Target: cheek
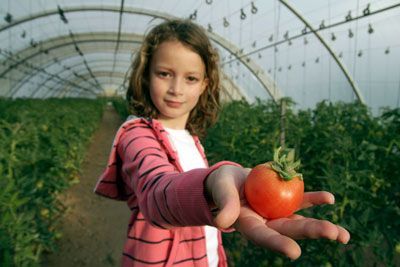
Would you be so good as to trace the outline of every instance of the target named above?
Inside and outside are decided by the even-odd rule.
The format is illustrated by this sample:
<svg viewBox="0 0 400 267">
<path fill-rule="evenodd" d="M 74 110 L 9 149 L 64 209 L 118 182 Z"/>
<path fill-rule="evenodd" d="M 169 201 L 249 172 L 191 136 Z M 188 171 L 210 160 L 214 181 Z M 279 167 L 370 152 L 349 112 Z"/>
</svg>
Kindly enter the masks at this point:
<svg viewBox="0 0 400 267">
<path fill-rule="evenodd" d="M 153 101 L 160 97 L 162 93 L 162 86 L 158 81 L 157 83 L 157 79 L 151 79 L 150 82 L 149 86 L 150 94 L 151 98 Z"/>
<path fill-rule="evenodd" d="M 191 103 L 192 101 L 193 105 L 197 104 L 197 103 L 199 100 L 203 92 L 204 91 L 200 90 L 200 88 L 197 90 L 193 90 L 191 94 L 190 95 Z"/>
<path fill-rule="evenodd" d="M 156 88 L 150 85 L 150 96 L 151 100 L 156 107 L 158 108 L 160 100 L 160 95 L 159 91 L 155 89 Z"/>
</svg>

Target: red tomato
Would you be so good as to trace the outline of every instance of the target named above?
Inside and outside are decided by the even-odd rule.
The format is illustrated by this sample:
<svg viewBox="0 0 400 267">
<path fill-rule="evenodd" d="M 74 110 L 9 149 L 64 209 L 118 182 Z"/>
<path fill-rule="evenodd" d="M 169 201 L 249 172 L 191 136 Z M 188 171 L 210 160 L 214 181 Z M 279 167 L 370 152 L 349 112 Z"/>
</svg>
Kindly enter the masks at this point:
<svg viewBox="0 0 400 267">
<path fill-rule="evenodd" d="M 300 206 L 303 200 L 304 190 L 304 183 L 302 179 L 297 176 L 288 181 L 281 178 L 277 172 L 270 167 L 270 163 L 266 163 L 258 165 L 252 169 L 247 178 L 245 184 L 245 196 L 251 208 L 264 218 L 271 219 L 286 217 L 294 213 Z"/>
</svg>

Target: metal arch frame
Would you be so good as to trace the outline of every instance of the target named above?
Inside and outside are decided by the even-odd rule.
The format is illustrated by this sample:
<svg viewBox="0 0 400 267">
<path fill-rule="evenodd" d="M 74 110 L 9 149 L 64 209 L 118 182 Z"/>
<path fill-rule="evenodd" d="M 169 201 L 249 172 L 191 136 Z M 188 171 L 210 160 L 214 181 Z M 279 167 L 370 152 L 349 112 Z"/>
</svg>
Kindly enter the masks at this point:
<svg viewBox="0 0 400 267">
<path fill-rule="evenodd" d="M 125 73 L 120 72 L 102 71 L 95 71 L 93 72 L 96 76 L 97 77 L 107 77 L 107 78 L 111 77 L 112 72 L 113 74 L 113 78 L 121 79 L 123 82 L 125 75 Z M 66 94 L 69 92 L 67 91 L 76 90 L 76 88 L 72 88 L 71 86 L 64 86 L 64 89 L 62 90 L 58 90 L 59 94 L 55 97 L 61 97 Z M 92 79 L 92 78 L 89 73 L 87 73 L 83 75 L 83 77 L 88 79 L 88 80 Z M 81 83 L 76 81 L 78 81 L 78 77 L 77 79 L 73 80 L 73 82 L 77 82 L 78 84 Z"/>
<path fill-rule="evenodd" d="M 42 44 L 42 50 L 46 50 L 50 52 L 51 51 L 62 47 L 69 46 L 74 44 L 66 35 L 59 37 L 50 39 L 43 43 Z M 111 39 L 106 39 L 104 34 L 92 35 L 94 34 L 80 34 L 82 35 L 77 35 L 75 39 L 76 43 L 85 43 L 102 42 L 100 43 L 110 42 L 115 43 L 115 40 L 112 38 L 115 34 L 109 34 Z M 30 47 L 20 52 L 28 55 L 20 60 L 17 64 L 13 64 L 6 70 L 1 73 L 0 76 L 4 76 L 6 74 L 10 71 L 15 70 L 15 67 L 37 56 L 42 55 L 42 51 L 36 48 Z M 123 42 L 130 43 L 135 42 L 139 43 L 139 39 L 136 38 L 142 38 L 137 35 L 126 35 L 129 39 L 121 41 Z M 38 71 L 32 71 L 32 74 L 27 78 L 30 79 Z M 49 57 L 48 62 L 52 62 L 54 65 L 53 58 Z M 14 88 L 9 92 L 14 95 Z M 85 37 L 90 37 L 90 39 L 85 39 Z M 69 42 L 65 42 L 66 39 Z M 33 53 L 30 51 L 34 51 Z"/>
<path fill-rule="evenodd" d="M 41 54 L 43 50 L 51 51 L 68 46 L 73 44 L 68 36 L 61 36 L 50 39 L 42 43 L 42 49 L 29 47 L 21 51 L 20 53 L 28 55 L 17 64 L 21 64 L 30 59 Z M 75 41 L 80 44 L 84 43 L 99 42 L 106 42 L 115 43 L 115 33 L 106 32 L 108 33 L 99 33 L 93 34 L 83 33 L 75 35 Z M 9 94 L 16 94 L 21 87 L 36 74 L 40 70 L 35 70 L 29 75 L 24 75 L 24 81 L 20 81 L 14 85 Z M 140 43 L 143 37 L 143 36 L 135 34 L 124 34 L 122 42 L 130 44 L 135 43 Z M 227 94 L 231 93 L 240 96 L 240 98 L 244 98 L 243 94 L 236 85 L 226 92 Z M 60 54 L 64 55 L 64 57 L 57 57 L 58 61 L 63 61 L 65 59 L 71 58 L 72 55 L 77 57 L 78 55 L 72 50 L 67 52 L 72 54 L 67 56 L 66 53 L 57 52 Z M 56 64 L 51 56 L 47 56 L 48 58 L 47 62 L 41 64 L 46 65 L 43 69 L 49 68 L 51 65 Z M 32 90 L 34 95 L 36 91 L 40 91 L 40 87 L 47 83 L 51 79 L 47 79 L 43 82 L 38 84 L 37 89 Z M 98 49 L 87 49 L 91 52 L 86 53 L 94 53 L 98 51 L 105 51 L 103 47 Z M 10 71 L 16 71 L 10 68 L 2 72 L 3 75 Z M 131 54 L 134 50 L 130 48 L 126 50 Z M 58 75 L 65 70 L 61 70 L 53 75 Z M 114 50 L 113 46 L 106 49 Z M 235 84 L 231 81 L 229 81 L 231 85 Z M 54 90 L 56 95 L 58 88 Z M 68 79 L 68 77 L 64 77 L 63 79 Z M 87 48 L 82 47 L 85 51 Z M 124 48 L 120 48 L 120 50 L 124 50 Z M 225 79 L 229 79 L 226 76 Z M 230 98 L 235 97 L 229 96 Z"/>
<path fill-rule="evenodd" d="M 23 84 L 30 80 L 38 71 L 34 71 L 29 75 L 25 76 L 24 81 L 21 81 L 15 85 L 13 91 L 15 91 L 24 86 L 23 85 Z M 55 64 L 56 64 L 50 57 L 49 60 L 45 63 L 42 64 L 44 65 L 43 69 L 46 69 L 50 67 Z M 64 72 L 68 71 L 68 69 L 63 69 L 59 72 L 55 73 L 55 75 L 59 75 L 63 73 Z M 67 67 L 71 68 L 70 72 L 71 71 L 77 66 L 81 65 L 81 63 Z M 103 60 L 97 60 L 91 62 L 109 61 L 111 60 L 107 60 L 101 59 Z M 95 53 L 98 51 L 96 50 L 91 50 L 91 51 L 87 53 Z M 64 56 L 65 59 L 69 59 L 74 57 L 68 56 Z M 59 61 L 63 61 L 63 58 L 58 57 Z M 67 76 L 62 79 L 68 79 L 69 77 Z M 77 54 L 73 54 L 77 57 L 79 56 Z M 39 89 L 36 89 L 32 91 L 36 91 Z M 103 51 L 104 53 L 104 49 L 99 51 Z"/>
<path fill-rule="evenodd" d="M 32 90 L 30 97 L 34 97 L 37 92 L 40 91 L 41 87 L 45 85 L 48 81 L 52 79 L 51 77 L 39 84 L 36 88 Z M 85 79 L 85 77 L 81 75 L 80 70 L 73 69 L 76 67 L 82 65 L 81 63 L 70 66 L 67 66 L 74 70 L 77 74 L 81 76 L 80 79 L 84 79 Z M 15 87 L 14 91 L 18 91 L 27 83 L 22 81 Z M 91 63 L 107 62 L 111 62 L 113 60 L 105 60 L 104 59 L 100 60 L 92 61 Z M 53 73 L 56 75 L 60 75 L 67 71 L 70 71 L 67 69 L 63 69 L 57 73 Z M 75 75 L 74 74 L 70 74 L 61 78 L 68 80 L 69 80 L 71 76 Z M 53 88 L 56 94 L 57 90 L 58 91 L 61 86 L 59 87 L 54 87 L 54 86 L 50 88 Z M 35 74 L 31 74 L 26 80 L 28 80 L 32 78 Z M 43 68 L 48 68 L 52 66 L 54 63 L 46 66 Z M 107 64 L 102 64 L 98 66 L 107 66 Z M 80 84 L 74 80 L 73 83 Z M 121 73 L 123 72 L 118 71 L 117 74 Z M 86 80 L 87 83 L 89 83 L 89 80 Z M 79 80 L 78 76 L 76 80 Z M 81 73 L 85 73 L 87 72 L 83 72 Z"/>
<path fill-rule="evenodd" d="M 83 33 L 75 35 L 75 38 L 78 43 L 92 44 L 89 42 L 102 42 L 106 36 L 108 34 L 110 38 L 106 40 L 114 40 L 115 33 L 107 33 L 107 34 L 102 33 L 92 34 Z M 65 42 L 65 40 L 71 41 L 65 36 L 58 36 L 60 37 L 53 38 L 42 43 L 42 50 L 48 50 L 49 52 L 55 49 L 64 49 L 73 44 Z M 223 80 L 230 80 L 228 94 L 232 93 L 235 96 L 228 96 L 231 98 L 243 98 L 244 96 L 238 87 L 224 74 Z M 29 75 L 23 75 L 24 79 L 15 85 L 12 92 L 16 93 L 39 71 L 35 70 Z M 102 47 L 94 46 L 92 47 L 94 48 L 82 47 L 83 50 L 88 50 L 88 54 L 92 53 L 103 52 L 107 49 L 110 50 L 110 54 L 112 54 L 113 47 L 107 47 L 108 43 Z M 25 59 L 22 59 L 22 62 L 31 59 L 31 56 L 39 56 L 41 52 L 39 49 L 30 47 L 22 51 L 23 54 L 28 54 Z M 133 35 L 125 34 L 123 37 L 123 41 L 129 44 L 136 43 L 140 43 L 143 37 L 138 35 Z M 57 57 L 59 62 L 70 59 L 74 57 L 79 57 L 74 50 L 67 50 L 69 54 L 63 53 L 63 57 Z M 63 84 L 58 87 L 51 86 L 53 87 L 45 86 L 51 88 L 52 88 L 52 95 L 62 95 L 63 93 L 61 87 L 68 88 L 71 86 Z M 46 62 L 42 62 L 43 69 L 50 68 L 52 65 L 57 64 L 52 56 L 47 56 Z M 51 79 L 51 77 L 38 84 L 31 94 L 32 97 L 39 92 L 42 87 Z M 122 46 L 119 50 L 127 53 L 128 54 L 132 54 L 132 48 Z M 53 75 L 58 75 L 70 70 L 66 69 L 62 69 L 59 71 Z M 81 64 L 76 64 L 74 65 L 68 65 L 68 67 L 75 70 L 75 66 L 79 66 Z M 68 80 L 73 74 L 69 75 L 70 76 L 60 77 Z M 93 61 L 91 62 L 105 61 L 104 59 Z M 72 82 L 76 83 L 79 79 L 79 77 Z M 46 95 L 49 95 L 49 89 Z M 15 69 L 9 71 L 15 71 Z"/>
<path fill-rule="evenodd" d="M 21 59 L 18 64 L 14 64 L 6 70 L 0 73 L 0 78 L 6 74 L 10 71 L 15 67 L 39 55 L 42 55 L 45 50 L 50 51 L 65 46 L 69 45 L 73 45 L 76 43 L 85 43 L 98 42 L 107 43 L 105 42 L 111 43 L 115 43 L 114 34 L 108 33 L 102 33 L 100 34 L 82 34 L 76 35 L 75 39 L 75 43 L 71 41 L 69 37 L 65 35 L 55 38 L 49 39 L 45 42 L 42 42 L 41 49 L 29 47 L 23 50 L 18 52 L 18 54 L 25 53 L 29 55 Z M 143 37 L 135 34 L 125 34 L 123 35 L 133 39 L 123 40 L 119 42 L 134 43 L 140 43 Z M 30 54 L 30 52 L 36 50 L 36 52 Z M 85 39 L 86 36 L 91 38 Z M 57 44 L 52 45 L 55 41 Z M 111 37 L 108 40 L 107 37 Z M 46 46 L 50 43 L 51 45 Z"/>
<path fill-rule="evenodd" d="M 224 38 L 212 32 L 208 32 L 211 39 L 225 49 L 231 54 L 235 56 L 239 62 L 240 62 L 250 71 L 266 90 L 266 91 L 276 103 L 282 94 L 272 79 L 270 79 L 258 65 L 249 58 L 248 61 L 236 53 L 240 49 Z M 177 17 L 161 12 L 137 8 L 125 7 L 123 12 L 126 13 L 137 14 L 167 20 L 177 19 Z M 74 12 L 91 11 L 114 12 L 120 13 L 120 8 L 110 6 L 108 7 L 97 6 L 87 7 L 81 6 L 83 7 L 68 7 L 63 9 L 64 13 Z M 26 22 L 39 18 L 58 14 L 58 10 L 54 9 L 34 15 L 25 17 L 15 21 L 0 28 L 0 32 L 17 25 Z"/>
<path fill-rule="evenodd" d="M 321 43 L 328 51 L 329 53 L 334 59 L 339 67 L 342 71 L 349 83 L 353 90 L 353 91 L 358 99 L 362 104 L 365 104 L 365 101 L 356 83 L 350 75 L 345 66 L 341 61 L 336 54 L 325 40 L 301 14 L 290 4 L 285 0 L 279 0 L 279 2 L 283 4 L 285 6 L 299 19 L 306 25 L 317 38 Z"/>
<path fill-rule="evenodd" d="M 75 77 L 77 78 L 72 81 L 78 85 L 85 81 L 88 82 L 93 79 L 92 78 L 91 76 L 90 79 L 87 79 L 86 76 L 89 75 L 89 76 L 91 75 L 86 72 L 81 72 L 83 73 L 76 73 L 80 76 L 79 77 Z M 119 76 L 123 73 L 124 76 L 125 74 L 125 72 L 117 71 L 116 72 L 114 71 L 117 76 Z M 101 70 L 94 70 L 93 73 L 102 73 L 107 71 Z M 67 76 L 66 75 L 65 79 L 69 79 L 73 76 L 75 75 L 71 74 Z M 111 74 L 110 74 L 109 78 L 111 79 L 115 76 L 111 76 Z M 61 85 L 58 89 L 54 91 L 60 90 L 59 88 L 63 87 Z M 64 84 L 64 88 L 66 88 L 69 86 L 65 85 Z M 65 72 L 63 71 L 58 74 Z M 77 82 L 80 80 L 81 80 L 81 82 Z M 111 73 L 113 72 L 109 72 Z"/>
<path fill-rule="evenodd" d="M 59 89 L 55 90 L 51 90 L 52 92 L 51 96 L 50 94 L 49 96 L 50 90 L 48 90 L 47 95 L 46 93 L 45 98 L 48 97 L 62 97 L 63 93 L 65 96 L 66 92 L 67 91 L 76 91 L 78 92 L 78 96 L 81 95 L 79 92 L 82 93 L 83 91 L 76 87 L 73 87 L 69 85 L 69 87 L 72 89 L 70 90 L 66 90 L 68 87 L 66 86 L 64 87 L 67 87 L 62 90 Z M 121 72 L 117 72 L 116 74 L 114 71 L 114 76 L 115 74 L 117 79 L 118 78 L 124 77 L 125 74 Z M 101 78 L 102 77 L 106 75 L 99 75 L 99 73 L 106 73 L 103 71 L 95 71 L 93 72 L 98 75 L 96 76 Z M 93 79 L 92 78 L 90 74 L 86 72 L 87 73 L 83 76 L 87 76 L 89 79 Z M 78 80 L 78 78 L 73 81 L 74 82 Z M 112 72 L 106 72 L 109 74 Z M 109 76 L 105 76 L 108 78 L 109 78 Z M 93 96 L 97 96 L 95 95 L 93 94 Z"/>
</svg>

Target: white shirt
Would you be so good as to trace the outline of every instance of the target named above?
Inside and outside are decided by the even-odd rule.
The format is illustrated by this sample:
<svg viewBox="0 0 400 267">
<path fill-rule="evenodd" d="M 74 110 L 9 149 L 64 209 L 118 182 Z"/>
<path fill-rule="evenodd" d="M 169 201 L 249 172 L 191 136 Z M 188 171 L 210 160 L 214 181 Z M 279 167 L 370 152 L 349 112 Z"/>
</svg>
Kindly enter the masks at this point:
<svg viewBox="0 0 400 267">
<path fill-rule="evenodd" d="M 206 168 L 206 165 L 201 155 L 196 146 L 193 138 L 187 130 L 180 130 L 165 128 L 165 129 L 169 135 L 169 138 L 174 149 L 177 153 L 179 158 L 179 162 L 184 172 L 197 168 Z M 207 255 L 209 266 L 213 267 L 218 265 L 218 230 L 214 227 L 205 225 L 206 247 Z"/>
</svg>

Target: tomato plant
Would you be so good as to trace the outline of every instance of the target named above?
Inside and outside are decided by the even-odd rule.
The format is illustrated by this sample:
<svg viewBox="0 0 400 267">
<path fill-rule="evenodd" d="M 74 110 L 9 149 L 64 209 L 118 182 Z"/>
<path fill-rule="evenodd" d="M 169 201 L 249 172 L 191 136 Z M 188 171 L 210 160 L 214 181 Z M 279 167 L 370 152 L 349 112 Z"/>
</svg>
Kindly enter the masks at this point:
<svg viewBox="0 0 400 267">
<path fill-rule="evenodd" d="M 102 100 L 68 99 L 48 99 L 44 100 L 34 99 L 24 99 L 8 100 L 0 98 L 0 266 L 39 266 L 42 252 L 55 249 L 55 241 L 59 234 L 58 224 L 66 208 L 59 198 L 59 194 L 73 183 L 77 182 L 86 146 L 101 117 L 104 104 Z"/>
<path fill-rule="evenodd" d="M 294 161 L 294 149 L 290 150 L 287 154 L 280 156 L 281 148 L 277 148 L 274 154 L 274 161 L 258 165 L 252 169 L 247 178 L 245 184 L 245 195 L 248 202 L 252 209 L 265 218 L 272 219 L 286 217 L 294 213 L 300 206 L 303 200 L 304 190 L 304 182 L 301 174 L 295 171 L 300 166 L 300 161 Z"/>
<path fill-rule="evenodd" d="M 335 194 L 335 204 L 318 206 L 299 211 L 300 215 L 328 220 L 341 225 L 350 231 L 352 238 L 347 246 L 325 240 L 298 240 L 303 252 L 301 257 L 293 262 L 277 254 L 259 247 L 249 242 L 238 233 L 222 234 L 230 266 L 335 266 L 339 267 L 354 266 L 399 266 L 400 253 L 398 247 L 400 243 L 400 184 L 397 179 L 400 175 L 400 108 L 387 108 L 374 115 L 370 111 L 365 105 L 356 102 L 350 103 L 323 101 L 311 109 L 303 110 L 295 109 L 289 106 L 286 111 L 286 146 L 295 148 L 301 154 L 303 175 L 313 179 L 306 179 L 305 191 L 327 190 Z M 210 163 L 215 163 L 221 160 L 230 160 L 246 166 L 256 166 L 273 159 L 273 148 L 280 145 L 280 108 L 272 101 L 257 101 L 251 104 L 244 101 L 234 101 L 224 105 L 218 123 L 208 132 L 207 139 L 203 141 Z"/>
</svg>

